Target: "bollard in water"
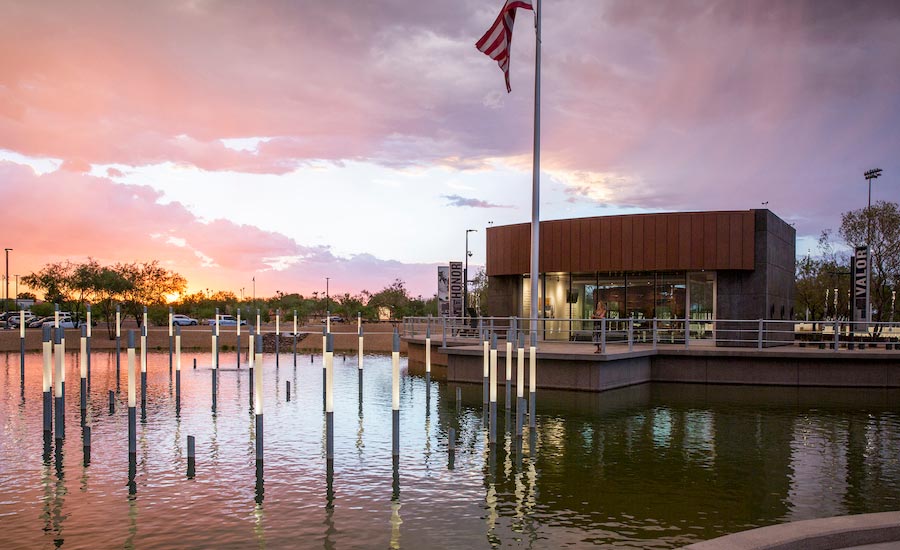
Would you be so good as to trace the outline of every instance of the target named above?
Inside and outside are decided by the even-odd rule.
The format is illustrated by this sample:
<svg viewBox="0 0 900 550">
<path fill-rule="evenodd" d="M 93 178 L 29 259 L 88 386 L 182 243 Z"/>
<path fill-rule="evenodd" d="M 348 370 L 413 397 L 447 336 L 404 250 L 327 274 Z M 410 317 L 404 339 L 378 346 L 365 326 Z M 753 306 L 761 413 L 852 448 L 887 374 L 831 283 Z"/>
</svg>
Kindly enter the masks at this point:
<svg viewBox="0 0 900 550">
<path fill-rule="evenodd" d="M 329 461 L 334 459 L 334 399 L 333 352 L 333 334 L 329 333 L 326 338 L 325 354 L 326 376 L 325 382 L 326 390 L 325 410 L 326 416 L 326 457 Z"/>
<path fill-rule="evenodd" d="M 50 338 L 50 327 L 45 325 L 42 329 L 43 363 L 43 430 L 46 436 L 52 431 L 52 348 L 52 344 Z"/>
<path fill-rule="evenodd" d="M 236 353 L 236 367 L 240 370 L 241 338 L 241 311 L 239 307 L 237 310 L 236 335 L 236 343 L 235 347 Z"/>
<path fill-rule="evenodd" d="M 326 400 L 326 374 L 327 354 L 326 350 L 327 342 L 327 338 L 328 332 L 326 327 L 323 327 L 322 338 L 322 353 L 323 357 L 322 364 L 322 376 L 323 382 L 322 386 L 323 398 L 323 410 L 325 410 Z"/>
<path fill-rule="evenodd" d="M 489 373 L 490 385 L 489 391 L 490 407 L 489 432 L 489 442 L 492 446 L 496 444 L 497 434 L 497 366 L 498 354 L 496 333 L 491 337 L 490 362 L 490 369 Z"/>
<path fill-rule="evenodd" d="M 454 453 L 456 445 L 455 441 L 456 437 L 456 433 L 454 428 L 450 428 L 449 430 L 448 449 L 450 453 Z"/>
<path fill-rule="evenodd" d="M 400 386 L 399 381 L 399 359 L 400 343 L 399 334 L 395 328 L 393 335 L 392 350 L 392 450 L 392 454 L 395 458 L 399 456 L 399 435 L 400 407 L 399 390 Z"/>
<path fill-rule="evenodd" d="M 255 432 L 256 442 L 255 448 L 257 465 L 261 465 L 264 457 L 263 418 L 263 356 L 262 335 L 257 333 L 256 338 L 255 347 L 256 351 L 254 355 L 256 363 L 254 371 L 254 406 L 256 430 Z"/>
<path fill-rule="evenodd" d="M 128 445 L 130 460 L 134 460 L 136 453 L 136 391 L 135 386 L 136 382 L 135 347 L 135 337 L 133 329 L 128 331 L 128 345 L 127 349 L 128 365 Z"/>
<path fill-rule="evenodd" d="M 187 438 L 187 477 L 191 480 L 195 475 L 195 463 L 196 459 L 195 448 L 195 436 L 189 435 Z"/>
<path fill-rule="evenodd" d="M 120 379 L 120 355 L 121 333 L 121 306 L 117 304 L 116 309 L 116 327 L 115 331 L 116 339 L 116 376 L 117 384 Z"/>
<path fill-rule="evenodd" d="M 431 342 L 430 325 L 426 326 L 425 351 L 426 383 L 426 403 L 430 401 L 431 377 Z"/>
<path fill-rule="evenodd" d="M 173 326 L 174 322 L 173 317 L 173 308 L 169 307 L 168 324 L 169 348 L 169 373 L 171 377 L 173 371 L 174 357 L 173 359 L 174 349 L 174 331 Z"/>
<path fill-rule="evenodd" d="M 253 407 L 255 388 L 255 384 L 256 344 L 255 329 L 252 325 L 248 328 L 249 338 L 248 365 L 249 371 L 249 394 L 250 406 Z"/>
<path fill-rule="evenodd" d="M 461 405 L 461 389 L 460 387 L 456 387 L 456 405 L 457 411 L 460 409 Z"/>
<path fill-rule="evenodd" d="M 294 310 L 293 315 L 293 366 L 296 367 L 297 365 L 297 337 L 298 327 L 297 312 L 298 311 Z"/>
<path fill-rule="evenodd" d="M 291 385 L 290 381 L 286 381 L 286 401 L 289 402 L 291 401 Z"/>
<path fill-rule="evenodd" d="M 19 322 L 20 338 L 20 379 L 21 385 L 24 391 L 25 373 L 25 310 L 20 310 Z"/>
<path fill-rule="evenodd" d="M 278 369 L 280 365 L 280 309 L 276 309 L 276 318 L 275 341 L 275 351 L 276 365 L 276 369 Z"/>
<path fill-rule="evenodd" d="M 489 366 L 490 356 L 489 341 L 487 338 L 486 333 L 484 333 L 483 348 L 483 404 L 486 410 L 489 403 Z"/>
<path fill-rule="evenodd" d="M 86 410 L 87 394 L 87 333 L 86 326 L 82 325 L 82 334 L 80 342 L 81 346 L 80 363 L 80 409 L 83 415 Z"/>
<path fill-rule="evenodd" d="M 56 329 L 54 337 L 55 355 L 55 364 L 56 370 L 54 374 L 55 413 L 55 421 L 56 425 L 55 436 L 56 440 L 61 440 L 65 438 L 65 419 L 64 390 L 63 386 L 64 380 L 63 376 L 65 360 L 62 339 L 63 329 Z"/>
<path fill-rule="evenodd" d="M 532 333 L 532 338 L 531 345 L 529 349 L 529 426 L 533 429 L 536 425 L 536 351 L 537 337 L 536 333 Z"/>
<path fill-rule="evenodd" d="M 197 367 L 197 361 L 196 357 L 194 358 L 193 359 L 193 369 L 196 369 Z"/>
<path fill-rule="evenodd" d="M 217 369 L 211 369 L 211 390 L 212 412 L 215 412 L 217 407 Z"/>
<path fill-rule="evenodd" d="M 141 345 L 140 356 L 141 378 L 141 404 L 142 418 L 146 418 L 146 397 L 147 375 L 147 307 L 144 305 L 143 312 L 143 323 L 141 328 L 140 347 Z"/>
<path fill-rule="evenodd" d="M 513 331 L 507 330 L 506 351 L 505 392 L 505 408 L 508 412 L 511 407 L 511 392 L 512 365 L 513 353 L 512 355 L 513 345 L 512 341 L 513 337 Z"/>
<path fill-rule="evenodd" d="M 363 362 L 364 346 L 364 330 L 361 324 L 361 314 L 358 314 L 358 385 L 359 403 L 362 404 L 363 394 L 363 368 L 364 360 Z"/>
<path fill-rule="evenodd" d="M 523 432 L 523 419 L 525 411 L 524 386 L 524 372 L 525 364 L 524 335 L 518 337 L 517 350 L 516 385 L 516 401 L 517 405 L 516 412 L 516 436 L 521 439 Z"/>
<path fill-rule="evenodd" d="M 175 374 L 176 396 L 176 414 L 180 414 L 181 388 L 181 325 L 177 325 L 175 333 Z"/>
</svg>

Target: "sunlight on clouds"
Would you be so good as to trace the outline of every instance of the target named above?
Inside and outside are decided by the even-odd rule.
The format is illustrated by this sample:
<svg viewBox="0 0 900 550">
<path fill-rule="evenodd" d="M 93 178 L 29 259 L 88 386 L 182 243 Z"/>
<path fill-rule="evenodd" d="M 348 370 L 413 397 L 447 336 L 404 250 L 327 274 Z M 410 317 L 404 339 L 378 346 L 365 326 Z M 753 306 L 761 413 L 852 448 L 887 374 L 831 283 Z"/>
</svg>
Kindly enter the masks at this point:
<svg viewBox="0 0 900 550">
<path fill-rule="evenodd" d="M 167 244 L 171 244 L 178 247 L 183 248 L 187 246 L 187 241 L 182 238 L 170 236 L 166 241 Z"/>
<path fill-rule="evenodd" d="M 247 137 L 245 138 L 224 138 L 219 140 L 225 147 L 237 151 L 251 151 L 258 154 L 260 144 L 268 142 L 272 140 L 272 137 Z"/>
<path fill-rule="evenodd" d="M 31 157 L 7 150 L 0 149 L 0 162 L 7 161 L 28 166 L 38 175 L 42 175 L 48 173 L 57 171 L 63 163 L 62 159 L 49 158 Z"/>
<path fill-rule="evenodd" d="M 601 203 L 621 202 L 624 197 L 622 191 L 626 189 L 632 189 L 639 185 L 639 181 L 635 177 L 609 172 L 550 170 L 544 170 L 546 174 L 560 182 L 565 186 L 565 193 L 569 196 L 567 201 L 571 202 L 586 199 Z"/>
<path fill-rule="evenodd" d="M 221 267 L 213 259 L 202 252 L 198 250 L 194 249 L 193 252 L 196 257 L 201 260 L 201 267 Z"/>
<path fill-rule="evenodd" d="M 303 258 L 303 256 L 297 255 L 293 255 L 289 256 L 269 257 L 262 258 L 263 263 L 269 266 L 270 269 L 274 271 L 283 271 L 300 262 Z"/>
</svg>

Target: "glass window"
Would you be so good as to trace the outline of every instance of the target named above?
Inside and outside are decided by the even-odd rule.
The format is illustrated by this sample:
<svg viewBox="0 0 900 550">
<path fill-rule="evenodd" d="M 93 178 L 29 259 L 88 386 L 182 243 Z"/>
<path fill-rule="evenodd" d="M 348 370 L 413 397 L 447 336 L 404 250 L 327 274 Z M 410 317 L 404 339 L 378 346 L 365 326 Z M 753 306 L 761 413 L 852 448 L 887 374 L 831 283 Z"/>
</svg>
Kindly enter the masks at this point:
<svg viewBox="0 0 900 550">
<path fill-rule="evenodd" d="M 656 283 L 656 312 L 655 314 L 658 319 L 685 319 L 686 278 L 684 273 L 658 273 Z"/>
<path fill-rule="evenodd" d="M 654 299 L 655 289 L 654 285 L 655 281 L 653 273 L 645 274 L 636 273 L 638 274 L 628 274 L 627 279 L 627 304 L 626 311 L 624 316 L 636 319 L 649 319 L 653 317 L 655 303 Z"/>
</svg>

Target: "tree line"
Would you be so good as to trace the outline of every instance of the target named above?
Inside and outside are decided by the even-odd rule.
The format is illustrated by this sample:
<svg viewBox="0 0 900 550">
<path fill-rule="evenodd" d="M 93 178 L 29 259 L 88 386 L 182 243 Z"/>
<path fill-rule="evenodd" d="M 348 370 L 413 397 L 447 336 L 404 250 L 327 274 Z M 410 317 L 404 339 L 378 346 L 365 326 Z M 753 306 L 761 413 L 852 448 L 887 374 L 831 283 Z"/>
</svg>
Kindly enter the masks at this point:
<svg viewBox="0 0 900 550">
<path fill-rule="evenodd" d="M 36 315 L 52 315 L 55 303 L 79 321 L 85 319 L 87 304 L 91 304 L 93 318 L 105 322 L 109 336 L 113 338 L 116 306 L 120 306 L 123 318 L 133 318 L 140 327 L 144 307 L 148 307 L 148 322 L 158 325 L 167 325 L 169 307 L 178 313 L 202 320 L 213 318 L 217 309 L 222 314 L 236 315 L 239 307 L 246 319 L 259 309 L 263 321 L 267 322 L 280 309 L 284 319 L 292 319 L 294 309 L 300 321 L 306 323 L 310 318 L 324 316 L 327 310 L 348 320 L 360 314 L 365 320 L 376 320 L 386 312 L 393 320 L 409 316 L 437 315 L 437 298 L 412 297 L 403 281 L 398 279 L 377 292 L 363 291 L 357 294 L 346 293 L 331 297 L 315 291 L 309 296 L 279 291 L 273 297 L 241 300 L 232 292 L 226 291 L 185 293 L 188 282 L 182 275 L 160 266 L 158 261 L 102 265 L 93 258 L 81 263 L 69 261 L 51 263 L 21 279 L 25 285 L 43 294 L 44 303 L 36 304 L 30 310 Z"/>
</svg>

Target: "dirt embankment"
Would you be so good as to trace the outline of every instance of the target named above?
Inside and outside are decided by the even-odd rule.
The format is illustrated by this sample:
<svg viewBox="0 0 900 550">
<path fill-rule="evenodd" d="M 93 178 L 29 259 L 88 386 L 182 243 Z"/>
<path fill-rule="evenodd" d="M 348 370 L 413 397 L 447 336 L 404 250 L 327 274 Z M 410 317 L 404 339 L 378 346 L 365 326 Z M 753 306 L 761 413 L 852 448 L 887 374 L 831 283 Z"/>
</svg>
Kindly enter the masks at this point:
<svg viewBox="0 0 900 550">
<path fill-rule="evenodd" d="M 391 352 L 393 327 L 390 323 L 364 323 L 364 350 L 368 352 Z M 207 326 L 182 327 L 181 337 L 182 349 L 211 349 L 211 328 Z M 355 323 L 332 325 L 335 351 L 356 351 L 359 342 Z M 322 325 L 308 325 L 299 328 L 297 350 L 305 352 L 320 352 L 322 348 Z M 148 331 L 148 349 L 161 351 L 169 349 L 168 327 L 150 327 Z M 91 342 L 91 351 L 115 349 L 116 341 L 114 337 L 110 339 L 105 326 L 93 327 Z M 0 352 L 18 352 L 20 348 L 19 329 L 9 330 L 0 330 Z M 234 350 L 237 344 L 235 327 L 220 327 L 219 348 Z M 27 329 L 25 339 L 26 351 L 41 351 L 42 331 L 38 329 Z M 65 331 L 67 350 L 76 351 L 80 349 L 80 329 L 70 329 Z M 267 349 L 274 350 L 274 324 L 261 326 Z M 282 334 L 280 345 L 282 353 L 289 353 L 293 348 L 293 338 Z M 241 329 L 240 347 L 245 350 L 249 347 L 248 327 L 244 325 Z M 128 328 L 135 330 L 137 336 L 140 332 L 132 326 L 122 330 L 122 347 L 126 345 Z M 401 352 L 406 352 L 406 343 L 401 341 Z"/>
</svg>

